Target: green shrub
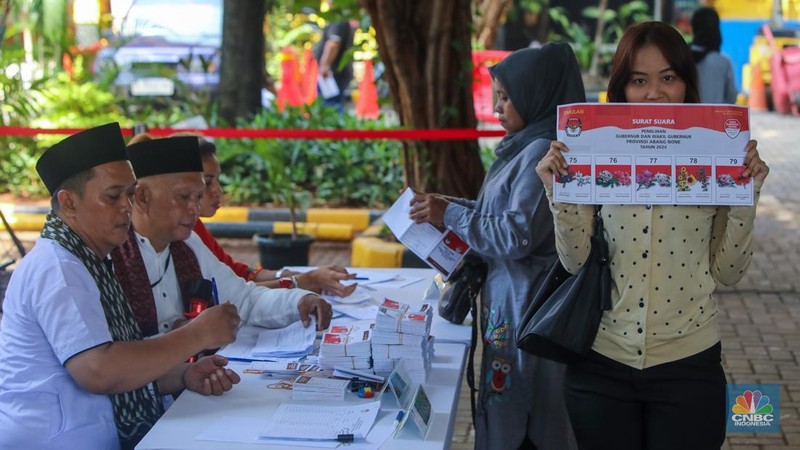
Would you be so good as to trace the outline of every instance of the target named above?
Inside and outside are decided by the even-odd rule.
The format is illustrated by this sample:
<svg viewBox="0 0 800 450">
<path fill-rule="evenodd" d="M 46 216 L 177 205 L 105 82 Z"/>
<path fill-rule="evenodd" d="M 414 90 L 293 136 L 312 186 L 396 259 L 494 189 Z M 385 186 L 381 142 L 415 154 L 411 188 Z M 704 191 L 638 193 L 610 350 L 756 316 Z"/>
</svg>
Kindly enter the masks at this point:
<svg viewBox="0 0 800 450">
<path fill-rule="evenodd" d="M 402 167 L 400 163 L 401 142 L 392 140 L 353 140 L 239 139 L 235 140 L 221 139 L 216 142 L 223 169 L 222 179 L 229 200 L 238 203 L 281 203 L 280 198 L 286 190 L 285 182 L 277 186 L 277 179 L 289 178 L 292 190 L 307 192 L 311 195 L 311 203 L 316 205 L 384 207 L 392 203 L 403 184 Z M 382 121 L 363 120 L 317 103 L 307 108 L 288 108 L 282 112 L 265 110 L 248 123 L 241 123 L 240 128 L 292 129 L 357 129 L 362 130 L 387 128 Z M 275 173 L 275 184 L 270 178 L 269 173 Z"/>
<path fill-rule="evenodd" d="M 18 77 L 8 77 L 0 70 L 0 85 L 4 91 L 0 95 L 0 116 L 2 124 L 49 128 L 87 128 L 111 122 L 119 122 L 122 127 L 130 127 L 137 122 L 144 122 L 149 126 L 167 126 L 195 112 L 175 107 L 157 109 L 143 101 L 141 108 L 130 114 L 123 112 L 127 105 L 95 82 L 71 78 L 63 72 L 49 79 L 37 81 L 27 88 Z M 7 192 L 24 197 L 47 197 L 47 192 L 35 170 L 35 163 L 44 150 L 63 139 L 64 135 L 49 135 L 43 134 L 33 138 L 16 136 L 0 137 L 0 192 Z"/>
<path fill-rule="evenodd" d="M 37 98 L 42 81 L 24 82 L 20 65 L 24 58 L 24 53 L 21 49 L 3 48 L 0 52 L 0 72 L 0 126 L 25 126 L 42 112 Z M 47 193 L 33 168 L 39 153 L 35 140 L 30 137 L 0 136 L 0 192 L 5 193 L 9 192 L 21 197 L 38 196 Z"/>
</svg>

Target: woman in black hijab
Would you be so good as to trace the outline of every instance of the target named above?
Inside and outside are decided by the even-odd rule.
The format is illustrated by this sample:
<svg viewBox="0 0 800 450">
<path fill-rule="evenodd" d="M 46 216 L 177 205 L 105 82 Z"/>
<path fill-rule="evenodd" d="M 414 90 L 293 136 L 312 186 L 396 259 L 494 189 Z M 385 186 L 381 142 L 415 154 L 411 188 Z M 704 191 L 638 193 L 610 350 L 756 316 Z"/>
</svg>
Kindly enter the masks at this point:
<svg viewBox="0 0 800 450">
<path fill-rule="evenodd" d="M 417 221 L 443 225 L 460 236 L 488 265 L 487 279 L 481 294 L 481 333 L 483 337 L 483 352 L 475 421 L 475 449 L 508 449 L 529 448 L 563 450 L 576 448 L 563 397 L 563 365 L 518 351 L 514 341 L 515 332 L 527 301 L 541 284 L 549 267 L 556 258 L 552 219 L 542 183 L 534 169 L 556 135 L 557 105 L 585 101 L 585 93 L 576 59 L 569 44 L 548 44 L 540 48 L 516 51 L 490 69 L 497 98 L 495 110 L 507 134 L 495 149 L 496 160 L 489 170 L 477 201 L 432 194 L 415 194 L 409 217 Z"/>
<path fill-rule="evenodd" d="M 701 99 L 701 103 L 716 103 L 735 104 L 738 92 L 736 88 L 732 64 L 728 58 L 720 53 L 722 39 L 719 14 L 712 8 L 699 8 L 692 16 L 691 23 L 694 37 L 691 46 L 692 55 L 696 64 L 698 74 Z"/>
</svg>

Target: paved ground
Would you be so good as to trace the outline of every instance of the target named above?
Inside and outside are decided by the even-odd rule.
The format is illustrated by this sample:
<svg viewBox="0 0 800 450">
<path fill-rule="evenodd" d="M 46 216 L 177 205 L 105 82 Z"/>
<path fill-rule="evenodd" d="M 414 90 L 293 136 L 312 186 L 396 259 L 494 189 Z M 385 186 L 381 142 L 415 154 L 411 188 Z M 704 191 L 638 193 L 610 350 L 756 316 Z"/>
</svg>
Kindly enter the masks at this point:
<svg viewBox="0 0 800 450">
<path fill-rule="evenodd" d="M 741 434 L 728 436 L 724 450 L 779 450 L 800 449 L 800 225 L 800 119 L 767 113 L 755 113 L 751 116 L 754 137 L 758 138 L 761 155 L 771 167 L 771 173 L 763 189 L 756 225 L 756 242 L 754 259 L 743 281 L 733 288 L 719 288 L 718 293 L 723 343 L 723 359 L 729 383 L 775 383 L 781 385 L 780 406 L 781 434 Z M 455 450 L 464 450 L 473 448 L 473 432 L 471 424 L 468 391 L 463 382 L 452 446 Z M 349 244 L 335 243 L 317 243 L 312 246 L 311 264 L 350 264 Z M 248 240 L 224 240 L 222 244 L 243 261 L 255 263 L 258 258 L 253 243 Z M 26 242 L 29 246 L 33 236 L 25 235 Z M 7 242 L 0 241 L 0 248 L 7 248 Z M 676 424 L 675 431 L 680 433 L 680 424 Z"/>
</svg>

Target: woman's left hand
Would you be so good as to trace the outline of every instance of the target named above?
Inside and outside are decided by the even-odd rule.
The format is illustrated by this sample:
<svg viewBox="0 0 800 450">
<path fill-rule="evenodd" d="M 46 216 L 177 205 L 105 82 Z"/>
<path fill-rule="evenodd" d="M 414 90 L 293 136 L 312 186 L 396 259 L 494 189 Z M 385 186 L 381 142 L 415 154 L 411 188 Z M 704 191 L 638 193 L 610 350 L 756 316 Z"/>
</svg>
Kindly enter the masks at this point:
<svg viewBox="0 0 800 450">
<path fill-rule="evenodd" d="M 765 162 L 760 157 L 757 148 L 757 140 L 752 140 L 747 143 L 746 152 L 744 163 L 745 171 L 741 174 L 745 177 L 752 176 L 755 181 L 763 182 L 769 172 L 769 168 Z"/>
<path fill-rule="evenodd" d="M 411 202 L 411 208 L 409 217 L 417 223 L 421 223 L 428 222 L 437 225 L 443 225 L 445 211 L 449 203 L 445 198 L 437 194 L 416 194 Z"/>
</svg>

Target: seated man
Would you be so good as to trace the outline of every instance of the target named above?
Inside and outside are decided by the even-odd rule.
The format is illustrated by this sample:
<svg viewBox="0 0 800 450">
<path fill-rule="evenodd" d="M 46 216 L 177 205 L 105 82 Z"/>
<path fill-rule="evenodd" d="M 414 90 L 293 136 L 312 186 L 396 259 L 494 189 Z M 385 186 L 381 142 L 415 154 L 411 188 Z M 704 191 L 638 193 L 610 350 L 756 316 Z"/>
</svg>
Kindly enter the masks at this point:
<svg viewBox="0 0 800 450">
<path fill-rule="evenodd" d="M 225 252 L 204 224 L 199 218 L 193 230 L 217 258 L 230 267 L 236 274 L 245 279 L 266 287 L 279 287 L 280 278 L 296 277 L 297 287 L 310 290 L 319 293 L 325 291 L 344 297 L 350 295 L 357 288 L 356 284 L 344 285 L 339 281 L 352 279 L 357 275 L 348 273 L 344 267 L 334 265 L 322 267 L 304 272 L 296 272 L 285 268 L 278 270 L 273 270 L 258 268 L 253 270 L 246 264 L 235 260 Z M 216 145 L 198 135 L 204 180 L 206 186 L 202 200 L 200 212 L 200 217 L 213 217 L 221 206 L 223 193 L 219 180 L 221 169 L 219 161 L 216 155 Z"/>
<path fill-rule="evenodd" d="M 308 327 L 312 313 L 316 316 L 318 329 L 328 328 L 332 308 L 317 295 L 300 289 L 269 289 L 246 282 L 215 257 L 192 230 L 198 219 L 201 198 L 205 187 L 197 137 L 182 136 L 146 141 L 129 146 L 128 150 L 138 181 L 134 196 L 133 225 L 126 242 L 112 252 L 115 270 L 145 336 L 171 331 L 185 322 L 184 315 L 187 310 L 186 298 L 192 281 L 201 278 L 216 280 L 220 300 L 233 302 L 245 323 L 271 328 L 284 327 L 299 319 Z"/>
<path fill-rule="evenodd" d="M 205 348 L 221 346 L 234 340 L 239 318 L 234 304 L 207 309 L 189 325 L 176 332 L 145 341 L 109 264 L 108 253 L 127 238 L 132 206 L 130 199 L 136 183 L 118 124 L 112 123 L 73 135 L 48 149 L 37 162 L 37 171 L 52 195 L 52 210 L 33 249 L 14 271 L 6 292 L 0 339 L 0 448 L 95 448 L 100 449 L 133 448 L 164 411 L 159 393 L 174 393 L 186 388 L 202 393 L 220 395 L 240 380 L 236 374 L 224 367 L 228 361 L 217 356 L 203 358 L 191 365 L 183 362 Z"/>
</svg>

